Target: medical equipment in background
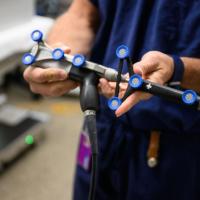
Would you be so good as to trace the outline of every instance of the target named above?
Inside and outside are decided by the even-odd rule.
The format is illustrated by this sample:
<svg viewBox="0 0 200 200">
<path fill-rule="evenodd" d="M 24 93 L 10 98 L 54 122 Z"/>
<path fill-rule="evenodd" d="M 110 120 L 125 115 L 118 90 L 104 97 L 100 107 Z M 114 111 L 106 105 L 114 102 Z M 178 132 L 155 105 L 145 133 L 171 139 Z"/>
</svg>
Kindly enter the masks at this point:
<svg viewBox="0 0 200 200">
<path fill-rule="evenodd" d="M 97 140 L 96 119 L 96 112 L 98 109 L 98 93 L 97 86 L 99 77 L 102 77 L 110 81 L 116 82 L 115 96 L 108 100 L 108 105 L 111 110 L 116 110 L 126 98 L 136 91 L 141 91 L 156 95 L 161 97 L 189 107 L 200 109 L 200 97 L 192 90 L 181 91 L 167 86 L 154 83 L 147 80 L 143 80 L 141 76 L 133 72 L 131 60 L 129 56 L 129 50 L 127 46 L 123 45 L 119 46 L 116 51 L 116 54 L 119 59 L 118 71 L 86 60 L 84 56 L 79 54 L 73 56 L 65 54 L 63 50 L 59 48 L 53 49 L 46 44 L 43 40 L 43 33 L 39 30 L 34 30 L 31 35 L 32 40 L 36 42 L 36 44 L 29 53 L 27 53 L 23 56 L 22 61 L 25 65 L 30 65 L 42 68 L 60 68 L 65 70 L 69 75 L 70 79 L 81 83 L 80 104 L 85 117 L 85 121 L 87 125 L 89 137 L 91 145 L 92 157 L 92 170 L 90 191 L 89 196 L 89 200 L 95 199 L 95 193 L 97 174 L 97 168 L 98 146 Z M 124 96 L 121 100 L 118 96 L 120 88 L 120 82 L 127 82 L 128 86 Z M 122 69 L 125 60 L 128 64 L 129 78 L 122 74 Z"/>
<path fill-rule="evenodd" d="M 37 14 L 41 16 L 46 16 L 48 17 L 55 18 L 62 14 L 62 13 L 66 12 L 66 11 L 70 5 L 72 1 L 73 0 L 36 0 L 36 6 Z"/>
<path fill-rule="evenodd" d="M 45 35 L 53 23 L 53 20 L 46 17 L 35 16 L 35 0 L 20 0 L 14 1 L 10 0 L 0 1 L 0 53 L 0 85 L 3 93 L 0 93 L 0 172 L 8 162 L 9 163 L 25 150 L 42 140 L 45 132 L 45 127 L 50 118 L 47 114 L 39 112 L 31 111 L 12 105 L 7 102 L 6 92 L 4 86 L 5 82 L 9 81 L 7 78 L 9 74 L 14 74 L 15 70 L 20 68 L 21 72 L 23 71 L 20 60 L 21 56 L 32 47 L 33 43 L 28 41 L 28 34 L 32 29 L 41 28 Z"/>
<path fill-rule="evenodd" d="M 26 109 L 18 108 L 15 106 L 8 104 L 2 103 L 0 106 L 0 172 L 2 172 L 7 164 L 11 162 L 11 161 L 30 147 L 43 141 L 45 134 L 45 127 L 50 118 L 48 114 L 43 113 L 34 111 L 30 111 Z"/>
</svg>

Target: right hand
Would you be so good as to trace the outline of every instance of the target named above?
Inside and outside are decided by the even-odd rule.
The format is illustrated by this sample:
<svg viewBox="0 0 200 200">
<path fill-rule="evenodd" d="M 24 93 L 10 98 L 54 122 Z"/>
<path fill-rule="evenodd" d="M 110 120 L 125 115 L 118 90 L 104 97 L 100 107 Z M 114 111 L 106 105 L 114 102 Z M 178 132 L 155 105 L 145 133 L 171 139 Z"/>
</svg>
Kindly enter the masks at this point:
<svg viewBox="0 0 200 200">
<path fill-rule="evenodd" d="M 41 96 L 46 96 L 55 97 L 60 96 L 68 92 L 73 89 L 75 89 L 78 85 L 78 83 L 68 79 L 68 75 L 65 71 L 61 69 L 51 68 L 44 69 L 36 67 L 30 66 L 24 71 L 24 78 L 28 83 L 32 92 L 35 93 L 43 95 Z M 54 47 L 58 47 L 63 49 L 66 53 L 70 53 L 71 50 L 68 47 L 60 45 L 54 45 Z"/>
</svg>

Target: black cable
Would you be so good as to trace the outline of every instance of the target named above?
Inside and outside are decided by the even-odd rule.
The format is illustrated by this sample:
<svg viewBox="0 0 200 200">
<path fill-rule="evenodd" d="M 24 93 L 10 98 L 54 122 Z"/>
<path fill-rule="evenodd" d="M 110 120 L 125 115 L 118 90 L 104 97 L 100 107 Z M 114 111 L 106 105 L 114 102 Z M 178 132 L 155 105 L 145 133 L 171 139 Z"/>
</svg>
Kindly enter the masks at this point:
<svg viewBox="0 0 200 200">
<path fill-rule="evenodd" d="M 97 180 L 97 174 L 98 156 L 98 150 L 97 137 L 96 120 L 96 112 L 93 110 L 86 110 L 85 113 L 85 121 L 87 125 L 87 128 L 90 141 L 92 154 L 92 168 L 90 184 L 90 188 L 88 200 L 95 200 L 95 195 Z"/>
<path fill-rule="evenodd" d="M 95 200 L 95 195 L 97 179 L 97 169 L 98 149 L 97 138 L 96 117 L 96 111 L 98 110 L 99 104 L 98 91 L 97 89 L 98 79 L 97 75 L 93 72 L 87 72 L 84 77 L 81 85 L 80 100 L 81 108 L 84 113 L 86 126 L 87 126 L 88 133 L 91 146 L 92 158 L 92 168 L 91 179 L 89 195 L 89 200 Z"/>
<path fill-rule="evenodd" d="M 97 177 L 97 170 L 98 166 L 97 168 L 98 162 L 98 158 L 97 154 L 92 154 L 92 170 L 90 184 L 90 188 L 88 200 L 95 200 L 96 189 Z"/>
</svg>

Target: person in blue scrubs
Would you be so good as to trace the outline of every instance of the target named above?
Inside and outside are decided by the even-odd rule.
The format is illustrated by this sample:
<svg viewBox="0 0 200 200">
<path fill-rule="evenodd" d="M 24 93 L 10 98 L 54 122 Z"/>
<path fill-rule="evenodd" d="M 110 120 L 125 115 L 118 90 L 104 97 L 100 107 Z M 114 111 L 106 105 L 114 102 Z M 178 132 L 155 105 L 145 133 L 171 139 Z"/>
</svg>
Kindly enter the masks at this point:
<svg viewBox="0 0 200 200">
<path fill-rule="evenodd" d="M 114 85 L 101 78 L 99 85 L 100 89 L 100 108 L 97 114 L 97 124 L 99 144 L 99 164 L 96 200 L 112 200 L 116 199 L 127 200 L 200 200 L 200 115 L 199 111 L 189 109 L 177 104 L 169 102 L 159 97 L 153 96 L 138 92 L 130 96 L 114 114 L 107 106 L 107 97 L 113 96 Z M 133 70 L 144 78 L 162 84 L 172 81 L 180 81 L 183 88 L 191 88 L 200 93 L 200 0 L 155 0 L 151 1 L 141 0 L 75 0 L 68 12 L 58 19 L 48 37 L 48 42 L 52 44 L 59 42 L 70 46 L 72 53 L 79 53 L 90 54 L 90 60 L 117 69 L 118 61 L 115 54 L 115 50 L 119 45 L 124 44 L 128 46 L 134 63 Z M 49 96 L 59 96 L 76 87 L 76 83 L 67 79 L 67 75 L 61 70 L 43 69 L 28 67 L 23 75 L 29 83 L 33 92 Z M 86 200 L 88 196 L 90 180 L 90 169 L 82 166 L 80 161 L 77 167 L 74 185 L 74 200 Z M 151 131 L 160 131 L 159 161 L 155 168 L 150 168 L 147 163 L 147 153 Z M 71 52 L 67 47 L 66 52 Z"/>
</svg>

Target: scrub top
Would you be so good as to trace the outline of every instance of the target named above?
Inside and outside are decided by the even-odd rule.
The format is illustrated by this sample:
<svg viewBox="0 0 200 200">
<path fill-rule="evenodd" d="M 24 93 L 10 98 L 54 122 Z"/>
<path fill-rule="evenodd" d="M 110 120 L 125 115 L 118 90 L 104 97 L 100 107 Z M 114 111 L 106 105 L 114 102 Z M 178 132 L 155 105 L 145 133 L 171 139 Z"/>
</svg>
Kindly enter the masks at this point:
<svg viewBox="0 0 200 200">
<path fill-rule="evenodd" d="M 100 96 L 100 108 L 97 114 L 97 122 L 99 145 L 99 163 L 97 199 L 102 200 L 112 199 L 135 200 L 159 200 L 188 199 L 192 200 L 200 199 L 200 112 L 195 110 L 189 109 L 181 105 L 176 104 L 155 96 L 148 100 L 140 102 L 120 118 L 116 118 L 114 114 L 107 106 L 107 98 Z M 174 54 L 179 56 L 196 57 L 200 57 L 200 0 L 91 0 L 98 9 L 100 16 L 100 26 L 97 33 L 91 56 L 92 61 L 117 69 L 118 62 L 115 51 L 119 45 L 124 44 L 128 46 L 130 50 L 130 54 L 134 62 L 139 61 L 144 54 L 149 51 L 156 50 L 168 54 Z M 151 130 L 158 130 L 161 132 L 159 156 L 159 164 L 154 168 L 147 167 L 147 151 L 149 142 L 149 138 Z M 75 181 L 75 192 L 74 199 L 87 199 L 89 184 L 89 173 L 78 166 Z"/>
</svg>

